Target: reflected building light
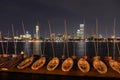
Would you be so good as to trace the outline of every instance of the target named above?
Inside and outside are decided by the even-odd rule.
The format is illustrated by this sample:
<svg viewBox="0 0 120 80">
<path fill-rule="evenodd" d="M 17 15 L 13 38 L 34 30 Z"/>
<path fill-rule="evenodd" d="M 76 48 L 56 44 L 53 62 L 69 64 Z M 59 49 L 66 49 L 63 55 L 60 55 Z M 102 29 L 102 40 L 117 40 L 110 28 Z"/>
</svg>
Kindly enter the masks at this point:
<svg viewBox="0 0 120 80">
<path fill-rule="evenodd" d="M 84 54 L 84 42 L 78 42 L 76 46 L 76 55 L 82 57 Z"/>
</svg>

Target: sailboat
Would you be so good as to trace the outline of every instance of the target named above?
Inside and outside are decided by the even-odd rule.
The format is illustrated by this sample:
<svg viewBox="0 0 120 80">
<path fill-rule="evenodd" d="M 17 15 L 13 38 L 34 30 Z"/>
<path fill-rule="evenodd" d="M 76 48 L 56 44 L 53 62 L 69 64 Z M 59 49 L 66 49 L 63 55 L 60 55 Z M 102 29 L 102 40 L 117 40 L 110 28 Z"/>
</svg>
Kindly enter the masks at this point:
<svg viewBox="0 0 120 80">
<path fill-rule="evenodd" d="M 40 57 L 37 61 L 35 61 L 31 67 L 32 70 L 37 70 L 41 68 L 45 65 L 46 59 L 47 58 L 41 55 L 44 55 L 44 49 L 45 51 L 44 47 L 45 49 L 45 43 L 44 41 L 43 52 L 42 50 L 42 46 L 41 48 L 42 42 L 40 45 L 40 52 L 41 50 L 40 54 L 41 52 Z"/>
<path fill-rule="evenodd" d="M 100 74 L 105 74 L 107 72 L 107 67 L 103 61 L 100 60 L 100 56 L 98 56 L 98 23 L 97 23 L 97 19 L 96 19 L 96 35 L 97 35 L 97 44 L 95 45 L 95 42 L 94 41 L 95 53 L 96 53 L 96 56 L 95 57 L 93 57 L 93 67 L 94 67 L 94 69 L 96 69 Z M 96 47 L 97 46 L 97 47 Z"/>
<path fill-rule="evenodd" d="M 51 43 L 52 45 L 53 57 L 49 62 L 47 65 L 47 70 L 49 71 L 53 71 L 58 67 L 59 63 L 59 58 L 55 57 L 54 48 L 53 42 L 51 38 L 51 31 L 50 22 L 48 20 L 50 34 Z"/>
<path fill-rule="evenodd" d="M 31 65 L 34 59 L 34 55 L 33 55 L 29 57 L 27 57 L 21 62 L 19 62 L 21 63 L 17 65 L 18 70 L 19 69 L 23 69 Z M 22 21 L 23 31 L 25 35 L 24 25 Z"/>
<path fill-rule="evenodd" d="M 84 73 L 85 73 L 89 72 L 90 68 L 90 66 L 87 60 L 86 52 L 86 48 L 85 35 L 84 36 L 84 56 L 78 60 L 78 64 L 77 62 L 78 67 L 80 70 L 81 71 Z M 84 22 L 84 24 L 85 24 L 85 23 Z M 85 31 L 84 32 L 85 34 Z"/>
<path fill-rule="evenodd" d="M 33 61 L 34 57 L 32 56 L 30 57 L 29 57 L 24 60 L 19 64 L 17 66 L 18 69 L 23 69 L 31 65 Z"/>
<path fill-rule="evenodd" d="M 114 43 L 113 42 L 114 46 L 113 48 L 114 48 L 113 52 L 114 50 L 113 57 L 114 59 L 110 59 L 109 62 L 110 67 L 117 72 L 120 73 L 120 63 L 119 62 L 115 60 L 115 39 L 116 37 L 114 37 Z M 114 19 L 114 36 L 115 36 L 115 31 L 116 23 L 116 19 Z"/>
<path fill-rule="evenodd" d="M 71 70 L 73 66 L 74 62 L 73 59 L 69 57 L 68 44 L 68 42 L 66 42 L 67 38 L 67 34 L 66 25 L 66 20 L 64 21 L 65 27 L 65 39 L 67 50 L 67 52 L 68 58 L 65 59 L 62 64 L 62 69 L 61 67 L 62 71 L 67 72 Z"/>
</svg>

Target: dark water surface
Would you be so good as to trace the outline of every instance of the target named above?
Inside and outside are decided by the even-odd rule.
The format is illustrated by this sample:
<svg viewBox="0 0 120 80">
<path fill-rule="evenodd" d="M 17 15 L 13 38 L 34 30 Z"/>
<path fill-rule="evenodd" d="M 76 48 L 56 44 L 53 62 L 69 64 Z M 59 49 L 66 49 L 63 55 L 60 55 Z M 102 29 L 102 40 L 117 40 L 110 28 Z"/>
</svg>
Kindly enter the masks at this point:
<svg viewBox="0 0 120 80">
<path fill-rule="evenodd" d="M 17 54 L 18 54 L 22 51 L 24 51 L 26 55 L 30 55 L 28 56 L 35 55 L 41 55 L 41 53 L 47 57 L 53 57 L 53 55 L 54 55 L 60 58 L 64 55 L 65 57 L 69 57 L 67 56 L 72 57 L 70 56 L 75 55 L 79 57 L 77 58 L 83 57 L 81 56 L 85 55 L 85 48 L 86 50 L 86 55 L 90 58 L 94 57 L 96 54 L 95 50 L 97 43 L 93 42 L 86 42 L 86 49 L 85 47 L 85 43 L 83 42 L 70 42 L 66 43 L 62 42 L 53 42 L 53 47 L 51 42 L 29 42 L 25 41 L 27 42 L 18 42 L 16 43 L 17 47 Z M 108 49 L 109 48 L 109 55 L 111 56 L 119 56 L 119 49 L 120 45 L 119 42 L 116 42 L 115 47 L 114 49 L 113 45 L 114 46 L 113 42 L 109 42 L 108 44 L 109 44 L 108 46 L 110 47 L 107 48 L 107 43 L 105 42 L 98 42 L 98 55 L 102 57 L 107 56 L 108 54 Z M 7 53 L 13 54 L 14 52 L 14 42 L 3 42 L 4 46 L 4 52 L 9 52 Z M 1 45 L 0 46 L 0 53 L 4 53 L 3 52 Z M 67 44 L 68 46 L 68 53 L 67 50 Z M 115 54 L 113 55 L 113 54 L 115 50 Z M 8 46 L 8 50 L 7 48 Z"/>
</svg>

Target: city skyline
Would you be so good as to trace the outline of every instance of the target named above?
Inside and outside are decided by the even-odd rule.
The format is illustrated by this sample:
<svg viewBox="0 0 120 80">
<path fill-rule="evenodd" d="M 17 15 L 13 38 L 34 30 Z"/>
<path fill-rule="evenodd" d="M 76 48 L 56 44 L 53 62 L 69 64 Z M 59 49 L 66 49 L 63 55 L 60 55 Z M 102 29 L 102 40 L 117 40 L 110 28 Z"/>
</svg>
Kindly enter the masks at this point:
<svg viewBox="0 0 120 80">
<path fill-rule="evenodd" d="M 103 34 L 101 35 L 106 36 L 106 30 L 108 34 L 108 36 L 111 36 L 113 34 L 114 18 L 115 16 L 116 18 L 117 23 L 116 32 L 116 36 L 120 36 L 120 31 L 119 33 L 120 27 L 119 28 L 120 22 L 120 11 L 119 9 L 120 5 L 120 1 L 116 0 L 98 0 L 100 1 L 92 0 L 68 0 L 70 1 L 64 0 L 57 1 L 55 0 L 50 1 L 44 0 L 19 0 L 21 1 L 14 0 L 8 1 L 10 0 L 2 0 L 0 4 L 0 12 L 1 10 L 0 17 L 0 31 L 2 31 L 6 36 L 8 29 L 12 34 L 11 29 L 11 24 L 13 24 L 15 29 L 15 32 L 17 32 L 20 34 L 24 33 L 23 32 L 22 25 L 22 20 L 25 26 L 25 30 L 31 32 L 29 33 L 34 34 L 35 32 L 35 27 L 37 23 L 38 22 L 39 22 L 40 30 L 40 34 L 43 36 L 47 36 L 49 35 L 48 20 L 50 20 L 51 28 L 52 32 L 57 33 L 64 33 L 64 20 L 66 19 L 67 24 L 67 28 L 68 34 L 75 33 L 78 28 L 79 30 L 79 24 L 83 24 L 83 20 L 85 19 L 85 28 L 86 34 L 95 33 L 96 21 L 96 17 L 98 20 L 98 33 Z"/>
</svg>

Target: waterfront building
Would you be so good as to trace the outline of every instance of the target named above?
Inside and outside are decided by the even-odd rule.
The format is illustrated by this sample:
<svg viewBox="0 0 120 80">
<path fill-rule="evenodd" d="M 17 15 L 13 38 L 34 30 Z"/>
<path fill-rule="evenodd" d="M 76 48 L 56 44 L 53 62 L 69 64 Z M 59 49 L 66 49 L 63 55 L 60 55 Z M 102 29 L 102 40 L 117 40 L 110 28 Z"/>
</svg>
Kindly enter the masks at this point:
<svg viewBox="0 0 120 80">
<path fill-rule="evenodd" d="M 81 38 L 80 29 L 78 29 L 76 33 L 76 35 L 75 39 L 80 39 Z"/>
<path fill-rule="evenodd" d="M 68 36 L 65 32 L 63 35 L 63 40 L 67 40 L 68 38 Z"/>
<path fill-rule="evenodd" d="M 77 29 L 76 33 L 71 35 L 71 38 L 74 39 L 84 39 L 84 24 L 80 24 L 80 28 L 78 29 Z"/>
<path fill-rule="evenodd" d="M 4 40 L 12 40 L 12 37 L 4 37 Z"/>
<path fill-rule="evenodd" d="M 39 27 L 40 26 L 36 25 L 36 31 L 34 35 L 35 39 L 39 39 L 40 37 Z"/>
<path fill-rule="evenodd" d="M 56 40 L 56 34 L 55 33 L 51 33 L 50 36 L 51 41 L 52 40 Z"/>
<path fill-rule="evenodd" d="M 112 35 L 111 38 L 114 39 L 116 38 L 115 35 Z"/>
<path fill-rule="evenodd" d="M 28 39 L 28 40 L 32 39 L 31 33 L 30 35 L 28 31 L 26 31 L 26 34 L 22 35 L 20 35 L 20 39 Z"/>
<path fill-rule="evenodd" d="M 84 39 L 84 24 L 80 24 L 80 38 L 83 39 Z"/>
<path fill-rule="evenodd" d="M 103 38 L 103 37 L 100 33 L 99 36 L 100 39 Z"/>
<path fill-rule="evenodd" d="M 63 41 L 63 35 L 61 34 L 57 34 L 56 36 L 56 40 L 59 41 Z"/>
<path fill-rule="evenodd" d="M 18 40 L 20 40 L 20 37 L 18 36 L 14 36 L 13 39 Z"/>
</svg>

